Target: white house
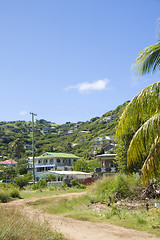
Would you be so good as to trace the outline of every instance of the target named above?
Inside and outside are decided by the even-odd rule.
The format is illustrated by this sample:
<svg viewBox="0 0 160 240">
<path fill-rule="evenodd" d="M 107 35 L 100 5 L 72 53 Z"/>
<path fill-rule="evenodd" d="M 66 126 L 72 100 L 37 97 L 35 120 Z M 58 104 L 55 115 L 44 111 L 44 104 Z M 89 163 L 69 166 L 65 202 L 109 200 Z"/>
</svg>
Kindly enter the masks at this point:
<svg viewBox="0 0 160 240">
<path fill-rule="evenodd" d="M 80 158 L 76 156 L 76 155 L 68 153 L 61 153 L 51 152 L 47 152 L 41 155 L 42 156 L 35 157 L 35 173 L 40 172 L 42 172 L 52 170 L 72 170 L 72 166 L 73 162 Z M 31 156 L 29 159 L 28 157 L 28 166 L 27 164 L 28 170 L 32 170 L 33 168 L 33 160 Z"/>
</svg>

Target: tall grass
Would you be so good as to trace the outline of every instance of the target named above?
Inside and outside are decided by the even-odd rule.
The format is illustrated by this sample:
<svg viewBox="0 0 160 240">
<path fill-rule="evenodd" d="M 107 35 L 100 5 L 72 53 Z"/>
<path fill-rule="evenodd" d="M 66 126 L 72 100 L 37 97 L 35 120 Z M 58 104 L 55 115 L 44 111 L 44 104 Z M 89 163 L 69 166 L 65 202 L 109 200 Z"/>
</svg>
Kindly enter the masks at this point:
<svg viewBox="0 0 160 240">
<path fill-rule="evenodd" d="M 59 234 L 56 232 L 52 232 L 47 225 L 48 224 L 42 224 L 40 225 L 34 222 L 32 222 L 21 214 L 20 212 L 15 210 L 11 207 L 0 207 L 0 220 L 1 224 L 0 231 L 0 239 L 7 240 L 15 240 L 13 239 L 20 240 L 64 240 L 64 239 L 61 234 Z"/>
<path fill-rule="evenodd" d="M 14 185 L 10 184 L 7 184 L 3 183 L 1 184 L 0 185 L 0 202 L 5 203 L 5 202 L 9 202 L 11 200 L 15 198 L 22 198 L 20 197 L 20 193 L 18 189 L 18 187 L 17 189 Z"/>
<path fill-rule="evenodd" d="M 116 200 L 135 196 L 135 194 L 136 192 L 141 190 L 142 188 L 140 180 L 136 175 L 127 176 L 127 175 L 113 175 L 101 179 L 97 181 L 88 188 L 88 193 L 90 197 L 91 197 L 93 202 L 105 202 L 109 201 L 111 202 Z"/>
</svg>

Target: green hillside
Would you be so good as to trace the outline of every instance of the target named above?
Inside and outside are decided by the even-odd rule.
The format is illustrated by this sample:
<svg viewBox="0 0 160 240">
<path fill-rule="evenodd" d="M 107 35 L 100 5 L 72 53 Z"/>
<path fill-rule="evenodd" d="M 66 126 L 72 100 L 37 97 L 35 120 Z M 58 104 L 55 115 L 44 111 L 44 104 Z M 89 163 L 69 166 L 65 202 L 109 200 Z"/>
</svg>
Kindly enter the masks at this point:
<svg viewBox="0 0 160 240">
<path fill-rule="evenodd" d="M 67 122 L 64 124 L 60 125 L 44 120 L 45 119 L 36 120 L 35 125 L 35 155 L 38 156 L 45 152 L 72 152 L 79 156 L 83 156 L 92 150 L 91 141 L 97 137 L 108 136 L 114 136 L 116 127 L 120 116 L 124 108 L 129 102 L 125 102 L 124 104 L 119 106 L 114 110 L 107 112 L 103 116 L 99 117 L 95 117 L 85 122 L 81 122 L 73 123 Z M 23 121 L 12 121 L 6 122 L 2 121 L 4 122 L 0 122 L 0 155 L 13 158 L 19 158 L 26 159 L 27 157 L 32 155 L 32 123 Z"/>
</svg>

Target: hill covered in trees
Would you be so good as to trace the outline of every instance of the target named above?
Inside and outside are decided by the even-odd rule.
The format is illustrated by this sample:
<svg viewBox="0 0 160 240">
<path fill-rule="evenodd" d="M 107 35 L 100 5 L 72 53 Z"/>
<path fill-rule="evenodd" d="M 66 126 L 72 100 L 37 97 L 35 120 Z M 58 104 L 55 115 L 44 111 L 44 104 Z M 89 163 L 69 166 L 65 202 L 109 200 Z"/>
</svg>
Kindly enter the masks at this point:
<svg viewBox="0 0 160 240">
<path fill-rule="evenodd" d="M 114 110 L 107 112 L 103 116 L 99 117 L 95 117 L 85 122 L 80 121 L 76 123 L 66 122 L 65 124 L 59 125 L 49 121 L 42 119 L 36 121 L 34 126 L 35 128 L 35 155 L 37 156 L 47 151 L 54 152 L 73 152 L 79 156 L 84 156 L 92 152 L 92 142 L 96 137 L 111 136 L 115 136 L 115 130 L 119 120 L 119 118 L 128 102 L 123 103 L 125 104 L 119 106 Z M 18 121 L 12 121 L 6 122 L 2 121 L 4 122 L 0 122 L 0 155 L 9 158 L 26 159 L 27 157 L 32 155 L 32 122 Z"/>
</svg>

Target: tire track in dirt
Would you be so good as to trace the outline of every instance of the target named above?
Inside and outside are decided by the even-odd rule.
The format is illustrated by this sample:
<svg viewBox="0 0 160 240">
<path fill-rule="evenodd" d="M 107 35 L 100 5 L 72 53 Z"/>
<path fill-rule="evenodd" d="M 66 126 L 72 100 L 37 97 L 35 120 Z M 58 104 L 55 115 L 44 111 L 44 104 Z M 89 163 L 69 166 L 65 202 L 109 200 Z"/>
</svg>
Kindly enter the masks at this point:
<svg viewBox="0 0 160 240">
<path fill-rule="evenodd" d="M 74 197 L 79 196 L 85 194 L 85 191 L 80 193 L 69 193 L 47 197 L 27 199 L 22 199 L 13 201 L 4 205 L 8 207 L 12 206 L 26 215 L 29 219 L 38 221 L 40 223 L 47 222 L 51 229 L 61 233 L 69 240 L 130 240 L 160 240 L 159 238 L 146 232 L 144 232 L 117 226 L 106 223 L 100 223 L 85 221 L 81 221 L 69 218 L 67 218 L 62 215 L 52 215 L 44 213 L 42 210 L 32 208 L 31 206 L 27 205 L 27 203 L 36 201 L 36 200 L 49 198 L 66 197 Z"/>
</svg>

